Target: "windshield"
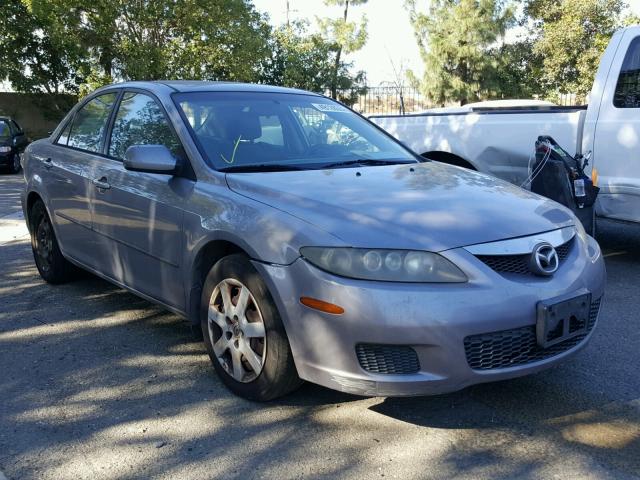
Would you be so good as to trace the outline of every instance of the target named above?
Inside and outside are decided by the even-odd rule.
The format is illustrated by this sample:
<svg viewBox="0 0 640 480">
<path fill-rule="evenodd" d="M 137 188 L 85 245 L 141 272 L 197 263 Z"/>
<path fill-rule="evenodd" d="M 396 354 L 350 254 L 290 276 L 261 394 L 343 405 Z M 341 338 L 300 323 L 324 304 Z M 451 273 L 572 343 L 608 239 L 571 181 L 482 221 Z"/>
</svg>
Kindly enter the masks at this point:
<svg viewBox="0 0 640 480">
<path fill-rule="evenodd" d="M 11 139 L 11 135 L 9 126 L 7 122 L 5 121 L 0 120 L 0 141 L 6 141 Z"/>
<path fill-rule="evenodd" d="M 342 166 L 417 162 L 416 158 L 408 151 L 361 117 L 340 104 L 324 97 L 308 95 L 242 92 L 198 92 L 176 94 L 175 98 L 195 135 L 200 147 L 212 166 L 223 171 L 334 168 Z"/>
</svg>

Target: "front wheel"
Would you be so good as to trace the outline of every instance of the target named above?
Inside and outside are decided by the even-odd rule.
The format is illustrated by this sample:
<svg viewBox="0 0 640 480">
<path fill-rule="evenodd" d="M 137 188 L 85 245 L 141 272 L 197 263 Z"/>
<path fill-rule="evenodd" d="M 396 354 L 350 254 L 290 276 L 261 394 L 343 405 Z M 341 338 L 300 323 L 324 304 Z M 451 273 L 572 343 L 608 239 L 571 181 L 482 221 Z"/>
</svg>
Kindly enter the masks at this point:
<svg viewBox="0 0 640 480">
<path fill-rule="evenodd" d="M 296 389 L 301 383 L 296 371 L 287 336 L 276 306 L 264 282 L 245 255 L 235 254 L 223 258 L 214 265 L 206 278 L 201 303 L 201 324 L 205 345 L 216 372 L 228 388 L 238 395 L 251 400 L 266 401 L 282 396 Z"/>
</svg>

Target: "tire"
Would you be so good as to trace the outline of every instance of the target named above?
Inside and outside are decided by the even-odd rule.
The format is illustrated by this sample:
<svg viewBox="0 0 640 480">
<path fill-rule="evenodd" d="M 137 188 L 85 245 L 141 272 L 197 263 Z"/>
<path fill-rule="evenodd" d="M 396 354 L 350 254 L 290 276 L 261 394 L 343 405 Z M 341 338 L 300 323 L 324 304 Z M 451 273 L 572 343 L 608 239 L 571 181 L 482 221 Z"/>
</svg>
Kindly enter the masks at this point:
<svg viewBox="0 0 640 480">
<path fill-rule="evenodd" d="M 49 217 L 45 207 L 42 201 L 38 199 L 31 209 L 29 217 L 30 226 L 31 242 L 35 263 L 41 277 L 47 282 L 53 284 L 57 284 L 64 283 L 73 279 L 78 270 L 74 265 L 64 258 L 59 248 L 58 242 Z"/>
<path fill-rule="evenodd" d="M 21 165 L 20 161 L 21 157 L 20 154 L 16 153 L 13 157 L 12 161 L 8 168 L 10 173 L 15 174 L 19 173 L 21 169 Z"/>
<path fill-rule="evenodd" d="M 257 401 L 267 401 L 283 396 L 297 389 L 302 383 L 298 376 L 285 330 L 276 306 L 263 280 L 244 254 L 233 254 L 219 260 L 211 269 L 206 278 L 201 301 L 201 326 L 206 348 L 215 369 L 222 382 L 234 393 L 246 399 Z M 232 307 L 224 308 L 229 302 Z M 244 305 L 237 309 L 239 302 Z"/>
</svg>

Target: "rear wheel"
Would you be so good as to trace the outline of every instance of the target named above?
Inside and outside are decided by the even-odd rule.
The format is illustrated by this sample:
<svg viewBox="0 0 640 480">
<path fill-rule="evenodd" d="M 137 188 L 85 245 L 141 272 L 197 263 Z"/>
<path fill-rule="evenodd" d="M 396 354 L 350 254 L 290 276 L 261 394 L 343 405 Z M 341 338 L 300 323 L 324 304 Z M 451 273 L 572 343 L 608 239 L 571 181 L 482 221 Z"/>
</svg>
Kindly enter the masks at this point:
<svg viewBox="0 0 640 480">
<path fill-rule="evenodd" d="M 282 396 L 296 389 L 301 383 L 296 371 L 286 333 L 274 302 L 264 282 L 246 256 L 238 253 L 226 257 L 217 262 L 208 274 L 203 291 L 201 314 L 201 324 L 206 348 L 216 371 L 227 387 L 238 395 L 251 400 L 266 401 Z"/>
<path fill-rule="evenodd" d="M 14 174 L 18 173 L 21 169 L 21 157 L 19 153 L 15 153 L 17 154 L 14 154 L 13 158 L 9 166 L 9 171 Z"/>
<path fill-rule="evenodd" d="M 29 217 L 31 228 L 31 241 L 34 258 L 37 268 L 42 278 L 49 283 L 56 284 L 67 282 L 72 279 L 77 271 L 76 267 L 63 257 L 61 252 L 48 214 L 42 201 L 38 199 L 31 209 Z"/>
</svg>

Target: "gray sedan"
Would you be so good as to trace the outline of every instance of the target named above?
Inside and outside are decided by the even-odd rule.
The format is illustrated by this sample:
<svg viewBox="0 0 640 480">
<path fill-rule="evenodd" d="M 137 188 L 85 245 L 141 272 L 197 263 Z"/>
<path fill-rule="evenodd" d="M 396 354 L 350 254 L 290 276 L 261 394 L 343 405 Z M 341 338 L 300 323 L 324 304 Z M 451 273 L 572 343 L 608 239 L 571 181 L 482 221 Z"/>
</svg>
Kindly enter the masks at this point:
<svg viewBox="0 0 640 480">
<path fill-rule="evenodd" d="M 106 86 L 86 98 L 69 113 L 50 137 L 29 145 L 24 160 L 26 187 L 22 198 L 37 267 L 45 281 L 58 283 L 72 279 L 80 267 L 182 315 L 201 331 L 211 360 L 222 381 L 234 392 L 249 399 L 269 400 L 293 391 L 304 380 L 359 395 L 413 395 L 449 392 L 476 383 L 515 377 L 545 369 L 582 349 L 594 331 L 605 286 L 605 271 L 600 249 L 569 210 L 556 203 L 486 175 L 422 159 L 361 116 L 331 99 L 300 90 L 230 83 L 194 82 L 134 82 Z"/>
</svg>

